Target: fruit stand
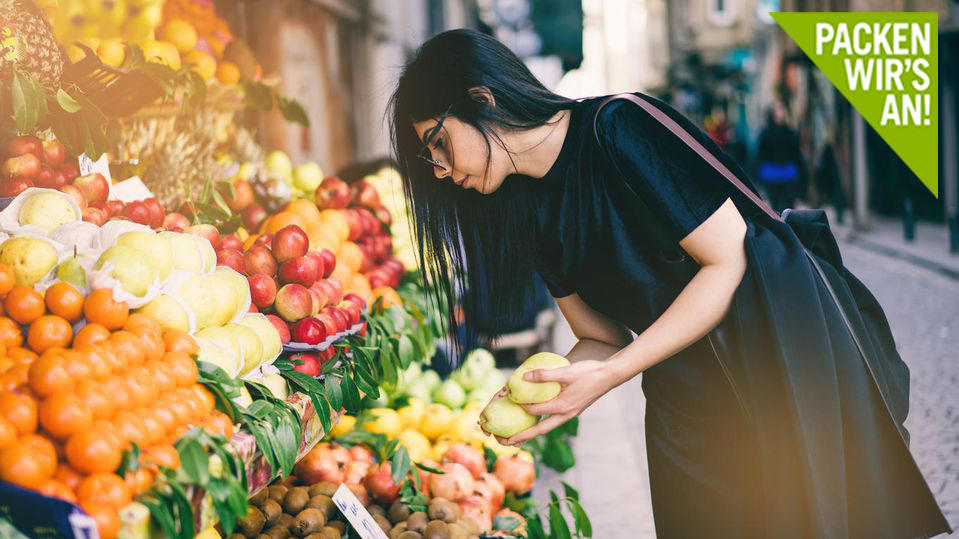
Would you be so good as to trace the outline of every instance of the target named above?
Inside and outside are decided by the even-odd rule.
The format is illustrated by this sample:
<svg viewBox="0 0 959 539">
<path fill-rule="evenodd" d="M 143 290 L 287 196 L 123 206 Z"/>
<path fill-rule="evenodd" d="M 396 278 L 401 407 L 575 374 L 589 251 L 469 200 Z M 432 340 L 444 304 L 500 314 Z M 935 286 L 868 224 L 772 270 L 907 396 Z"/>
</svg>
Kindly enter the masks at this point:
<svg viewBox="0 0 959 539">
<path fill-rule="evenodd" d="M 209 1 L 153 0 L 99 3 L 15 0 L 0 3 L 0 111 L 0 359 L 0 526 L 5 536 L 128 537 L 388 537 L 533 537 L 590 535 L 588 520 L 571 486 L 540 508 L 528 496 L 543 465 L 561 471 L 573 465 L 568 440 L 576 431 L 575 421 L 522 448 L 502 446 L 479 427 L 506 436 L 538 421 L 515 403 L 546 401 L 550 388 L 518 387 L 482 411 L 508 380 L 488 351 L 476 349 L 444 380 L 430 364 L 447 332 L 445 315 L 422 289 L 400 179 L 389 166 L 351 183 L 324 174 L 316 162 L 293 163 L 283 151 L 262 149 L 242 116 L 275 107 L 291 123 L 309 121 L 295 100 L 284 97 Z M 554 365 L 534 356 L 529 364 Z"/>
</svg>

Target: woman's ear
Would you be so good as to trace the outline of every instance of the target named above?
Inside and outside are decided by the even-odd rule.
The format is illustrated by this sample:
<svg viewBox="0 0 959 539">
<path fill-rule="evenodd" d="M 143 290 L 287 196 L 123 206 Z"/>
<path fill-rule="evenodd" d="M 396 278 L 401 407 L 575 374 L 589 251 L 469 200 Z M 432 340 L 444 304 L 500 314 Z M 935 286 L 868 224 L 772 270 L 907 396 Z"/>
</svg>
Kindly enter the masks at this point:
<svg viewBox="0 0 959 539">
<path fill-rule="evenodd" d="M 480 102 L 484 102 L 491 107 L 495 107 L 495 99 L 489 88 L 485 86 L 479 86 L 468 89 L 468 93 L 471 99 Z"/>
</svg>

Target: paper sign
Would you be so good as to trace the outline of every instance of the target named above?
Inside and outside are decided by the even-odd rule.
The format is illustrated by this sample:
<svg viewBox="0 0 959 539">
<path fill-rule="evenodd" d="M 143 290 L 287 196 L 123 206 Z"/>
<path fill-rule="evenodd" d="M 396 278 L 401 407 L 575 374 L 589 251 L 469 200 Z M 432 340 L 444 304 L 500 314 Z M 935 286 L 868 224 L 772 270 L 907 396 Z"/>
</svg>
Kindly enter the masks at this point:
<svg viewBox="0 0 959 539">
<path fill-rule="evenodd" d="M 389 539 L 386 535 L 363 505 L 346 485 L 341 483 L 332 499 L 357 533 L 364 539 Z"/>
<path fill-rule="evenodd" d="M 155 196 L 137 175 L 132 177 L 117 183 L 111 186 L 109 199 L 114 200 L 119 200 L 125 203 L 142 200 Z"/>
<path fill-rule="evenodd" d="M 99 173 L 105 177 L 110 185 L 112 183 L 112 177 L 109 168 L 109 163 L 107 158 L 107 154 L 102 154 L 95 162 L 84 153 L 78 157 L 78 166 L 81 175 L 86 175 L 95 173 Z"/>
</svg>

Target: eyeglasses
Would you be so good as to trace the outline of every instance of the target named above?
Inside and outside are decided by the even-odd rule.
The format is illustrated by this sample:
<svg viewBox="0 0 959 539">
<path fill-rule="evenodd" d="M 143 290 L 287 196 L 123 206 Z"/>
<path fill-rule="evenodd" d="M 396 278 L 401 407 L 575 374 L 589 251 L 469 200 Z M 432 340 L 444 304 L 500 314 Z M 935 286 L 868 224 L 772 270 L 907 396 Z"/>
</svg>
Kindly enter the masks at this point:
<svg viewBox="0 0 959 539">
<path fill-rule="evenodd" d="M 437 119 L 437 123 L 424 134 L 423 146 L 416 156 L 432 167 L 437 168 L 446 169 L 447 167 L 433 159 L 429 146 L 432 141 L 441 130 L 444 122 L 451 112 L 452 105 Z"/>
</svg>

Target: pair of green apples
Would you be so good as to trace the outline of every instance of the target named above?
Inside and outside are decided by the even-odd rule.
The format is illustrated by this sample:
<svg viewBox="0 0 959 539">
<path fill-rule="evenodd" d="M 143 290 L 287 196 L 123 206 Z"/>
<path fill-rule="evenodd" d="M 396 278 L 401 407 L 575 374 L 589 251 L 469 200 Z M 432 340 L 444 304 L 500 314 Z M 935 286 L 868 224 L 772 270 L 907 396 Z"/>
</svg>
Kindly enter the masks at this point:
<svg viewBox="0 0 959 539">
<path fill-rule="evenodd" d="M 565 357 L 552 353 L 544 352 L 535 354 L 526 359 L 511 375 L 507 384 L 507 394 L 496 398 L 488 405 L 481 415 L 480 424 L 486 432 L 504 438 L 508 438 L 537 424 L 541 418 L 527 412 L 521 405 L 546 402 L 556 397 L 561 389 L 559 382 L 531 382 L 524 379 L 525 372 L 540 369 L 553 369 L 568 366 L 569 362 Z"/>
</svg>

